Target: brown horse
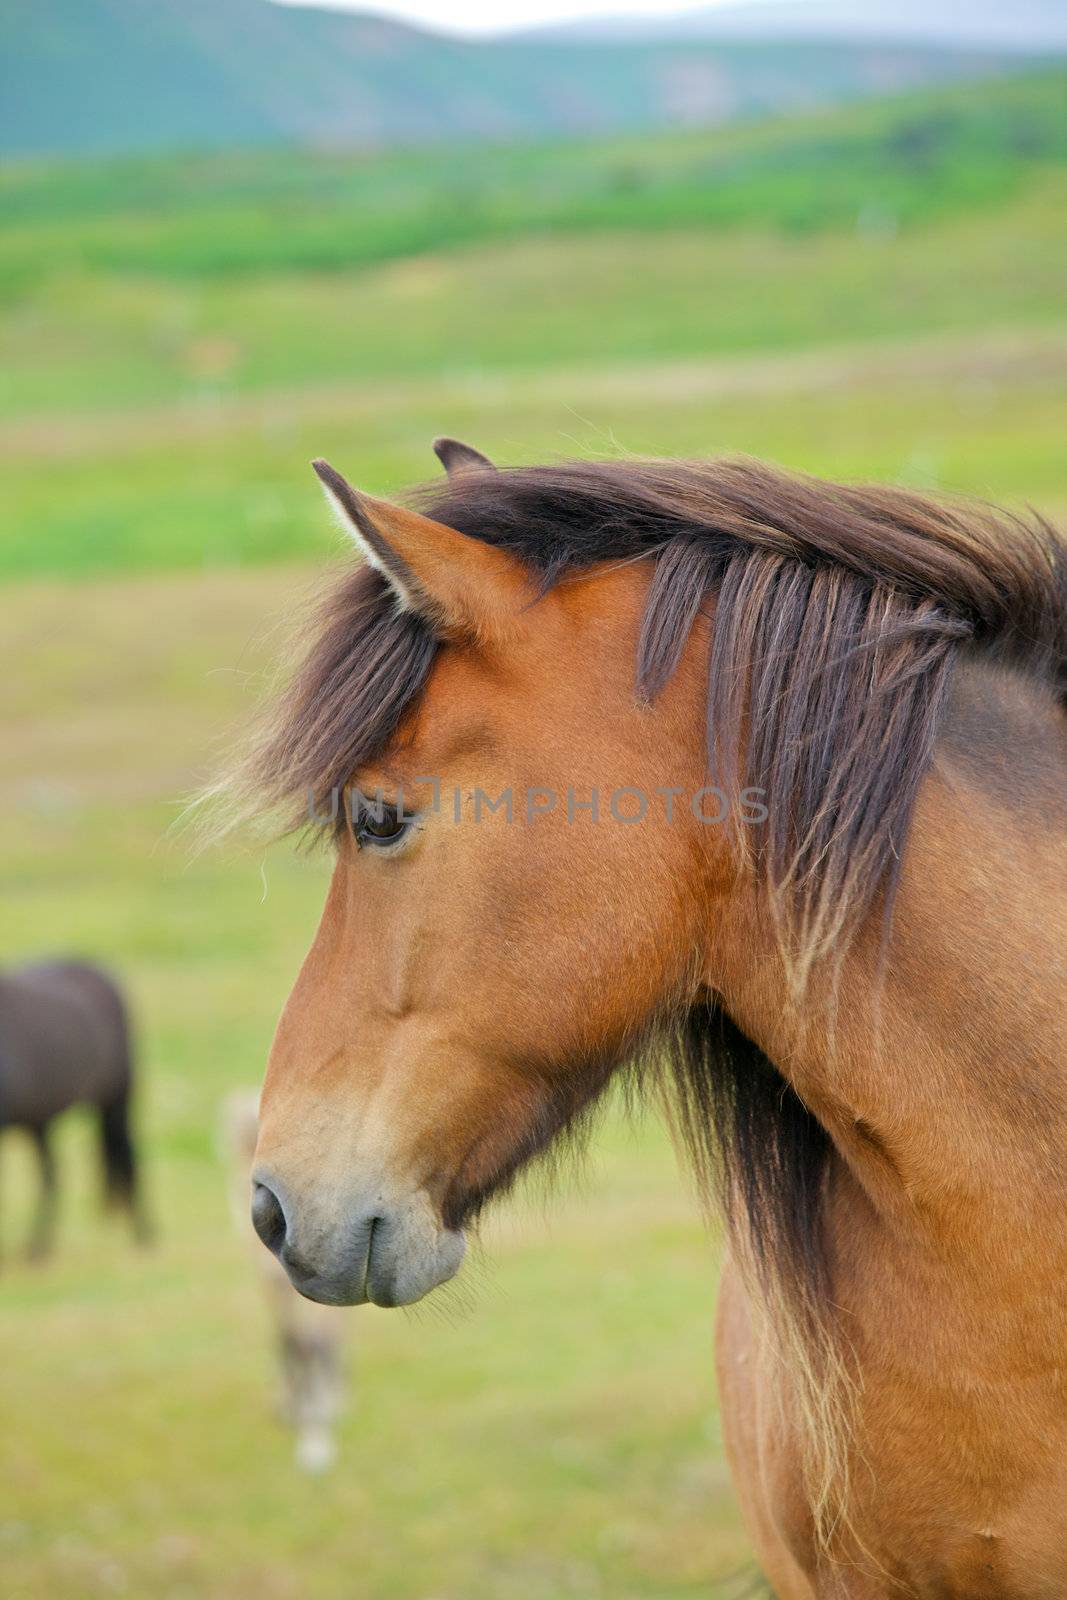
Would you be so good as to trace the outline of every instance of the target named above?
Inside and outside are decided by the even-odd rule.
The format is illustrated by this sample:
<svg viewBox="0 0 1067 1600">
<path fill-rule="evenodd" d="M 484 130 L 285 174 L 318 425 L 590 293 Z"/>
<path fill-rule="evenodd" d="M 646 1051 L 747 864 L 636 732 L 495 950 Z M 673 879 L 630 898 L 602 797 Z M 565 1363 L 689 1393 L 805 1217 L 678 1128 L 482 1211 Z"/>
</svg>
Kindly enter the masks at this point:
<svg viewBox="0 0 1067 1600">
<path fill-rule="evenodd" d="M 730 1460 L 754 1546 L 781 1599 L 911 1595 L 993 1600 L 1067 1595 L 1067 553 L 1050 528 L 889 488 L 838 487 L 748 463 L 617 462 L 496 471 L 473 451 L 442 441 L 449 478 L 412 511 L 359 496 L 324 462 L 316 470 L 367 563 L 339 581 L 295 683 L 244 774 L 246 793 L 325 820 L 336 836 L 336 865 L 320 927 L 280 1022 L 267 1073 L 257 1158 L 255 1224 L 304 1294 L 331 1303 L 410 1303 L 458 1270 L 465 1227 L 483 1203 L 588 1108 L 623 1064 L 647 1079 L 672 1070 L 679 1129 L 703 1173 L 716 1173 L 732 1232 L 719 1309 L 719 1373 Z"/>
</svg>

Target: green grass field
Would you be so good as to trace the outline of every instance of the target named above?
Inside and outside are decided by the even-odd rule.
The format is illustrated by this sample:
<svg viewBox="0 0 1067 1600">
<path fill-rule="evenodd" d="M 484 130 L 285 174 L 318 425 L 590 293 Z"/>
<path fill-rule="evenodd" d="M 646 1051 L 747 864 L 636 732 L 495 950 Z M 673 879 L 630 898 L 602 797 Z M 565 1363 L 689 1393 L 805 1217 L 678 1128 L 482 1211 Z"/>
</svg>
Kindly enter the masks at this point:
<svg viewBox="0 0 1067 1600">
<path fill-rule="evenodd" d="M 0 181 L 0 455 L 5 493 L 0 552 L 5 627 L 0 638 L 0 960 L 73 949 L 112 963 L 129 983 L 139 1020 L 145 1081 L 141 1112 L 160 1245 L 143 1254 L 97 1212 L 89 1125 L 72 1116 L 63 1136 L 65 1203 L 57 1260 L 36 1270 L 17 1260 L 33 1187 L 28 1154 L 12 1135 L 0 1147 L 1 1591 L 5 1600 L 157 1600 L 668 1600 L 734 1590 L 748 1557 L 721 1459 L 711 1364 L 716 1254 L 660 1125 L 610 1116 L 582 1175 L 553 1200 L 508 1201 L 462 1281 L 436 1307 L 352 1313 L 352 1397 L 337 1471 L 320 1483 L 298 1478 L 271 1409 L 271 1348 L 244 1245 L 231 1226 L 215 1128 L 225 1092 L 259 1079 L 273 1023 L 316 922 L 327 864 L 284 847 L 195 858 L 172 828 L 186 795 L 248 714 L 299 601 L 338 547 L 306 462 L 322 452 L 371 490 L 388 491 L 430 473 L 430 436 L 454 431 L 508 462 L 572 453 L 748 451 L 816 471 L 977 493 L 1067 516 L 1064 78 L 1004 86 L 934 97 L 774 127 L 595 147 L 354 161 L 297 156 L 12 170 Z M 457 173 L 480 195 L 477 226 L 459 227 L 435 175 Z"/>
</svg>

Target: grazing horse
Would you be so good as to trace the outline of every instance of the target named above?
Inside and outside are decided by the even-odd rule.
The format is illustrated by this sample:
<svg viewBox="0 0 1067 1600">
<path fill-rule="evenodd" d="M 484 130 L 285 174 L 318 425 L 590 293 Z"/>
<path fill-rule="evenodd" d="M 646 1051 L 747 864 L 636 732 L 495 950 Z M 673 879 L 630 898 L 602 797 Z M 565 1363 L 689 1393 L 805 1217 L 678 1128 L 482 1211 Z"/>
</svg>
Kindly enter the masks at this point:
<svg viewBox="0 0 1067 1600">
<path fill-rule="evenodd" d="M 28 1248 L 31 1259 L 48 1255 L 54 1239 L 57 1191 L 56 1169 L 49 1136 L 52 1119 L 76 1104 L 91 1104 L 98 1110 L 107 1202 L 124 1205 L 131 1214 L 138 1239 L 146 1243 L 150 1232 L 140 1201 L 135 1153 L 128 1120 L 132 1080 L 130 1029 L 123 999 L 113 979 L 91 965 L 70 961 L 35 965 L 0 974 L 0 1128 L 21 1127 L 33 1136 L 40 1160 L 41 1190 Z"/>
<path fill-rule="evenodd" d="M 316 471 L 365 564 L 338 580 L 300 671 L 244 770 L 245 805 L 270 802 L 335 834 L 336 862 L 320 926 L 279 1023 L 263 1091 L 254 1223 L 305 1295 L 331 1303 L 407 1304 L 456 1273 L 478 1208 L 594 1102 L 618 1068 L 675 1083 L 678 1130 L 725 1205 L 731 1238 L 718 1309 L 718 1365 L 729 1461 L 755 1549 L 780 1599 L 1048 1600 L 1067 1591 L 1067 552 L 1048 526 L 891 487 L 841 487 L 747 461 L 578 463 L 504 470 L 444 440 L 445 479 L 410 510 L 360 495 L 323 462 Z"/>
</svg>

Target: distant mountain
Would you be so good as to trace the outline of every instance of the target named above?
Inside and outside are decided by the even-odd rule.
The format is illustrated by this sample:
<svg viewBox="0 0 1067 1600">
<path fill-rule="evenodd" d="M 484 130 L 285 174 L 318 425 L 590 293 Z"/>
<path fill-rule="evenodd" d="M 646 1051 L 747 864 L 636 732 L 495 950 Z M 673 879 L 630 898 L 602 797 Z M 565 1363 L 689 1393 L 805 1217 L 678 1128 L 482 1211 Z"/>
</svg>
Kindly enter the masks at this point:
<svg viewBox="0 0 1067 1600">
<path fill-rule="evenodd" d="M 600 17 L 526 32 L 526 37 L 575 41 L 610 41 L 778 39 L 784 38 L 899 41 L 1026 52 L 1067 52 L 1067 0 L 861 0 L 736 0 L 732 3 L 691 11 Z"/>
<path fill-rule="evenodd" d="M 498 39 L 482 42 L 433 34 L 367 14 L 279 6 L 264 0 L 0 0 L 0 153 L 86 153 L 231 146 L 280 141 L 354 148 L 477 137 L 500 141 L 606 132 L 682 123 L 713 124 L 986 74 L 1019 64 L 1009 53 L 924 45 L 885 46 L 862 40 L 815 40 L 799 45 L 770 38 L 715 41 Z M 1013 0 L 1013 11 L 1035 5 L 1038 0 Z"/>
</svg>

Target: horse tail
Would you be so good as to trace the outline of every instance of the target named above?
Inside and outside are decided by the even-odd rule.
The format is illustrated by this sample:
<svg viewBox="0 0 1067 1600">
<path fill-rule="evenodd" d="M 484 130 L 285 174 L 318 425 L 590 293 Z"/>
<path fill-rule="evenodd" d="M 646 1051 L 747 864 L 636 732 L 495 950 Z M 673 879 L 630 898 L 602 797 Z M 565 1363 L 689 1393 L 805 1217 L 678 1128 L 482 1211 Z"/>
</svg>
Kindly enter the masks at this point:
<svg viewBox="0 0 1067 1600">
<path fill-rule="evenodd" d="M 108 1207 L 119 1205 L 130 1213 L 137 1242 L 148 1245 L 153 1241 L 154 1231 L 144 1207 L 140 1184 L 139 1164 L 130 1128 L 130 1089 L 128 1085 L 118 1096 L 99 1105 L 102 1160 L 103 1158 L 105 1203 Z"/>
<path fill-rule="evenodd" d="M 106 991 L 106 1007 L 111 1015 L 111 1063 L 110 1086 L 97 1101 L 105 1207 L 122 1207 L 131 1216 L 136 1237 L 140 1243 L 151 1243 L 153 1232 L 145 1213 L 141 1191 L 140 1167 L 131 1127 L 131 1103 L 133 1092 L 133 1045 L 129 1015 L 121 992 L 106 975 L 101 974 Z"/>
<path fill-rule="evenodd" d="M 98 1103 L 105 1205 L 109 1207 L 121 1206 L 131 1216 L 137 1241 L 147 1245 L 153 1239 L 153 1230 L 144 1208 L 140 1179 L 140 1166 L 131 1129 L 131 1102 L 133 1085 L 132 1054 L 129 1021 L 121 996 L 113 990 L 114 999 L 118 1009 L 119 1041 L 116 1062 L 118 1081 L 112 1093 Z"/>
<path fill-rule="evenodd" d="M 104 1171 L 105 1202 L 109 1205 L 124 1205 L 132 1209 L 135 1201 L 137 1188 L 137 1160 L 130 1127 L 130 1095 L 127 1087 L 118 1096 L 99 1107 L 100 1117 L 101 1151 Z"/>
</svg>

